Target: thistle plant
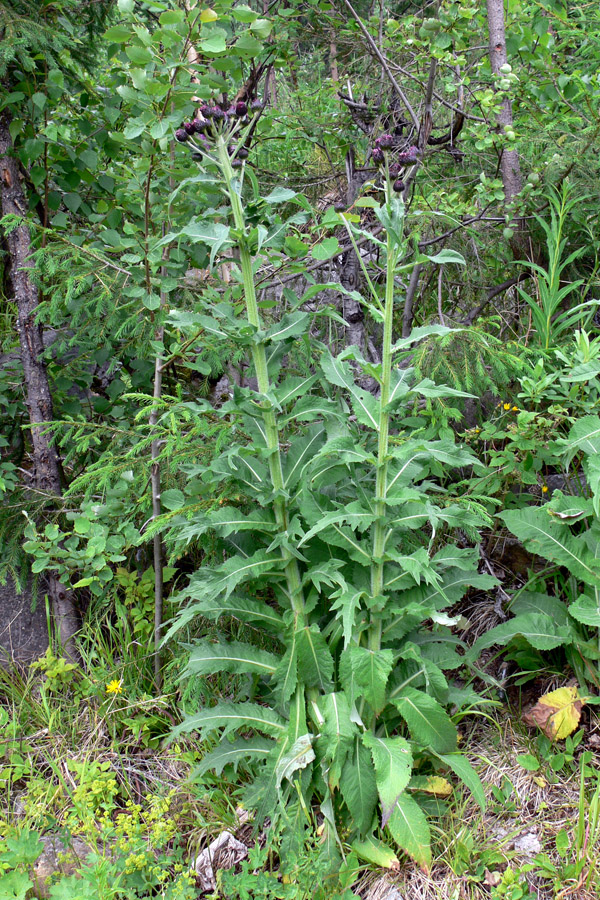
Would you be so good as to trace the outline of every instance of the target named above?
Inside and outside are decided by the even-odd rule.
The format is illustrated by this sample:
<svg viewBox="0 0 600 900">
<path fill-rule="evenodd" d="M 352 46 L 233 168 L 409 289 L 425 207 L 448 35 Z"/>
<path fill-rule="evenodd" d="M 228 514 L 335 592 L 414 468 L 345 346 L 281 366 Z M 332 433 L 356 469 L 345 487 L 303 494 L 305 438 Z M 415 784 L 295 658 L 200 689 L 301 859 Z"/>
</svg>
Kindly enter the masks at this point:
<svg viewBox="0 0 600 900">
<path fill-rule="evenodd" d="M 243 313 L 231 294 L 194 314 L 171 310 L 172 321 L 197 333 L 199 327 L 244 345 L 252 359 L 259 390 L 238 388 L 221 413 L 233 419 L 231 444 L 209 465 L 190 470 L 190 494 L 213 496 L 226 485 L 235 488 L 239 504 L 171 519 L 171 541 L 192 540 L 210 531 L 221 538 L 228 557 L 220 565 L 200 567 L 178 599 L 186 602 L 167 635 L 168 640 L 198 614 L 215 622 L 233 617 L 248 626 L 246 642 L 227 639 L 193 641 L 186 674 L 192 678 L 223 672 L 252 677 L 240 680 L 237 698 L 190 714 L 173 733 L 196 731 L 204 737 L 220 735 L 220 743 L 202 760 L 199 771 L 242 765 L 255 774 L 244 801 L 255 808 L 259 824 L 268 815 L 298 839 L 312 820 L 311 810 L 318 806 L 324 819 L 324 847 L 334 866 L 342 849 L 339 828 L 359 853 L 371 859 L 383 829 L 425 869 L 430 861 L 429 825 L 418 799 L 432 789 L 431 776 L 454 770 L 482 802 L 482 788 L 471 766 L 457 751 L 456 729 L 443 707 L 450 701 L 460 709 L 473 695 L 449 684 L 443 670 L 461 667 L 460 643 L 451 633 L 452 620 L 442 611 L 459 600 L 470 586 L 490 587 L 495 579 L 477 573 L 478 550 L 452 544 L 452 529 L 475 530 L 482 518 L 452 496 L 447 478 L 453 467 L 477 464 L 471 455 L 448 438 L 429 437 L 407 417 L 420 399 L 463 394 L 425 379 L 416 383 L 406 355 L 416 341 L 447 330 L 434 325 L 394 342 L 395 278 L 419 261 L 407 259 L 403 201 L 395 188 L 385 140 L 379 144 L 384 158 L 383 204 L 367 200 L 386 232 L 385 243 L 372 236 L 386 264 L 383 297 L 362 264 L 369 295 L 354 294 L 382 328 L 381 364 L 369 364 L 353 346 L 334 357 L 327 346 L 311 338 L 315 356 L 311 375 L 285 374 L 295 341 L 308 335 L 312 317 L 301 304 L 320 290 L 344 291 L 340 284 L 315 285 L 272 325 L 263 321 L 255 290 L 255 269 L 277 244 L 285 225 L 273 213 L 274 204 L 295 194 L 282 188 L 263 199 L 244 157 L 236 169 L 233 142 L 245 146 L 251 123 L 227 115 L 202 133 L 202 148 L 188 133 L 185 142 L 201 166 L 200 179 L 218 179 L 228 205 L 228 224 L 209 218 L 193 223 L 184 231 L 211 247 L 213 263 L 222 248 L 235 247 L 238 263 L 231 282 L 243 286 Z M 262 209 L 265 225 L 247 221 L 245 182 L 249 180 L 253 207 Z M 366 233 L 349 217 L 339 216 L 352 241 Z M 458 254 L 448 251 L 430 259 L 437 264 L 462 261 Z M 358 385 L 364 373 L 376 380 L 376 395 Z"/>
</svg>

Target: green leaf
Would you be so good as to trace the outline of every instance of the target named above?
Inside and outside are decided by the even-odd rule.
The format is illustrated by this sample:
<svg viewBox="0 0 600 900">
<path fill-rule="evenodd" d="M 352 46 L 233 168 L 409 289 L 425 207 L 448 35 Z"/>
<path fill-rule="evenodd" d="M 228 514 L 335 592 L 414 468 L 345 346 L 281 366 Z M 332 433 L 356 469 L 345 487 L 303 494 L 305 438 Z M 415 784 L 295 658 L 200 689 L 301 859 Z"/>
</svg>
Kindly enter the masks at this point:
<svg viewBox="0 0 600 900">
<path fill-rule="evenodd" d="M 346 694 L 341 692 L 327 694 L 317 701 L 318 716 L 315 716 L 320 732 L 318 740 L 318 746 L 323 755 L 324 759 L 321 764 L 323 772 L 326 776 L 330 791 L 334 791 L 339 785 L 343 765 L 350 750 L 357 731 L 356 725 L 352 723 L 350 706 Z"/>
<path fill-rule="evenodd" d="M 596 454 L 600 453 L 600 416 L 594 415 L 587 415 L 577 420 L 572 427 L 567 438 L 557 440 L 556 444 L 559 446 L 569 459 L 572 457 L 573 453 L 579 450 L 589 454 Z"/>
<path fill-rule="evenodd" d="M 189 541 L 198 537 L 208 531 L 213 530 L 222 536 L 243 531 L 253 531 L 261 533 L 272 533 L 277 527 L 272 514 L 269 510 L 255 509 L 247 516 L 235 507 L 225 506 L 206 515 L 199 522 L 193 522 L 177 528 L 177 540 Z"/>
<path fill-rule="evenodd" d="M 203 757 L 199 765 L 193 772 L 191 777 L 199 776 L 210 770 L 215 771 L 217 775 L 221 775 L 225 766 L 232 764 L 236 772 L 240 763 L 248 763 L 264 761 L 272 750 L 274 745 L 272 741 L 261 737 L 257 737 L 250 739 L 239 739 L 233 742 L 224 739 L 217 748 Z"/>
<path fill-rule="evenodd" d="M 405 790 L 411 775 L 413 760 L 408 742 L 402 737 L 383 738 L 375 736 L 370 732 L 365 732 L 362 736 L 363 743 L 371 751 L 375 772 L 376 783 L 381 805 L 382 818 L 381 827 L 385 827 L 392 814 L 400 796 Z"/>
<path fill-rule="evenodd" d="M 354 531 L 362 532 L 368 529 L 372 525 L 376 518 L 375 514 L 365 509 L 360 501 L 354 501 L 345 507 L 325 513 L 317 524 L 316 524 L 304 535 L 298 545 L 300 547 L 307 543 L 316 535 L 326 530 L 332 525 L 347 525 Z"/>
<path fill-rule="evenodd" d="M 306 332 L 311 317 L 308 313 L 298 311 L 284 314 L 279 322 L 268 329 L 264 338 L 274 342 L 284 340 L 298 336 Z"/>
<path fill-rule="evenodd" d="M 315 755 L 312 745 L 312 736 L 309 734 L 304 734 L 297 739 L 286 754 L 282 756 L 275 769 L 277 790 L 279 789 L 283 778 L 292 781 L 294 775 L 297 771 L 305 768 L 315 759 Z"/>
<path fill-rule="evenodd" d="M 470 791 L 482 812 L 485 810 L 486 803 L 484 790 L 480 778 L 468 760 L 463 754 L 455 753 L 449 754 L 437 754 L 440 759 L 460 778 Z"/>
<path fill-rule="evenodd" d="M 299 678 L 309 687 L 318 687 L 324 694 L 331 690 L 333 674 L 333 660 L 325 639 L 316 624 L 299 629 L 296 633 L 296 640 Z"/>
<path fill-rule="evenodd" d="M 130 29 L 121 25 L 117 25 L 108 29 L 103 36 L 104 39 L 113 43 L 122 43 L 129 42 L 132 37 L 132 33 Z"/>
<path fill-rule="evenodd" d="M 178 489 L 170 489 L 161 493 L 161 503 L 167 510 L 176 510 L 182 507 L 185 502 L 185 497 L 182 491 Z"/>
<path fill-rule="evenodd" d="M 185 16 L 185 12 L 180 9 L 175 9 L 171 10 L 166 10 L 160 14 L 159 21 L 162 26 L 178 24 L 184 20 Z"/>
<path fill-rule="evenodd" d="M 240 4 L 241 5 L 236 5 L 231 8 L 231 15 L 236 20 L 246 24 L 253 22 L 258 16 L 259 14 L 246 5 Z"/>
<path fill-rule="evenodd" d="M 241 34 L 237 39 L 233 47 L 233 52 L 240 56 L 244 57 L 248 56 L 250 57 L 258 55 L 262 51 L 263 45 L 262 43 L 252 36 L 252 35 L 249 31 Z"/>
<path fill-rule="evenodd" d="M 418 803 L 411 797 L 405 793 L 398 798 L 387 825 L 389 832 L 399 848 L 411 856 L 424 871 L 428 871 L 431 863 L 430 832 L 426 817 Z"/>
<path fill-rule="evenodd" d="M 429 746 L 438 753 L 450 753 L 456 749 L 457 741 L 457 733 L 455 727 L 441 705 L 432 697 L 427 694 L 413 688 L 408 687 L 403 689 L 400 696 L 394 697 L 393 702 L 398 711 L 407 724 L 413 740 L 425 746 Z"/>
<path fill-rule="evenodd" d="M 575 602 L 569 605 L 568 610 L 569 615 L 581 623 L 593 627 L 600 628 L 600 593 L 597 589 L 594 596 L 587 593 L 580 595 Z"/>
<path fill-rule="evenodd" d="M 265 202 L 272 205 L 276 205 L 282 203 L 287 202 L 297 196 L 297 192 L 288 188 L 282 187 L 276 187 L 264 198 Z"/>
<path fill-rule="evenodd" d="M 436 255 L 427 257 L 428 260 L 436 264 L 441 265 L 452 263 L 463 265 L 467 264 L 462 254 L 452 249 L 443 249 Z"/>
<path fill-rule="evenodd" d="M 323 426 L 319 424 L 307 429 L 305 435 L 294 439 L 285 457 L 284 464 L 284 487 L 290 491 L 299 482 L 306 467 L 313 459 L 317 451 L 322 444 L 325 432 Z"/>
<path fill-rule="evenodd" d="M 351 393 L 353 409 L 360 424 L 365 425 L 375 430 L 379 430 L 379 403 L 373 395 L 359 387 L 355 383 L 353 374 L 348 363 L 325 352 L 321 360 L 321 367 L 327 379 L 330 383 L 347 389 Z"/>
<path fill-rule="evenodd" d="M 385 705 L 386 690 L 388 679 L 394 664 L 394 653 L 390 650 L 370 650 L 365 647 L 349 646 L 343 651 L 340 663 L 340 678 L 353 700 L 362 696 L 370 705 L 377 715 Z"/>
<path fill-rule="evenodd" d="M 582 537 L 572 535 L 567 526 L 559 524 L 551 518 L 545 506 L 529 507 L 519 510 L 511 510 L 498 514 L 512 533 L 523 542 L 527 550 L 559 564 L 566 566 L 573 575 L 592 586 L 600 586 L 600 561 L 593 556 L 587 548 Z"/>
<path fill-rule="evenodd" d="M 509 621 L 489 630 L 473 643 L 472 652 L 477 655 L 484 649 L 496 644 L 503 646 L 510 642 L 515 636 L 523 636 L 536 650 L 552 650 L 558 646 L 571 641 L 571 637 L 564 628 L 560 629 L 549 616 L 531 613 L 519 615 Z"/>
<path fill-rule="evenodd" d="M 211 708 L 202 710 L 189 716 L 172 730 L 170 734 L 170 739 L 176 738 L 181 734 L 196 731 L 203 737 L 217 729 L 223 729 L 223 735 L 239 729 L 247 730 L 254 729 L 269 736 L 277 738 L 286 733 L 287 723 L 273 709 L 249 702 L 233 703 L 223 701 Z"/>
<path fill-rule="evenodd" d="M 202 52 L 211 55 L 218 55 L 226 52 L 227 48 L 226 43 L 226 32 L 221 28 L 215 27 L 209 32 L 205 32 L 207 36 L 203 38 L 199 45 Z"/>
<path fill-rule="evenodd" d="M 387 844 L 371 835 L 368 835 L 364 841 L 355 841 L 350 845 L 358 857 L 370 863 L 379 868 L 386 868 L 396 871 L 400 868 L 400 863 L 396 855 Z"/>
<path fill-rule="evenodd" d="M 352 753 L 346 757 L 342 770 L 340 781 L 340 790 L 359 834 L 365 834 L 372 824 L 377 802 L 377 788 L 372 760 L 370 752 L 357 735 L 353 742 Z"/>
<path fill-rule="evenodd" d="M 280 661 L 280 657 L 267 651 L 246 643 L 234 641 L 212 643 L 206 640 L 194 642 L 184 675 L 193 674 L 197 675 L 214 674 L 221 671 L 232 673 L 251 673 L 263 676 L 273 675 Z"/>
<path fill-rule="evenodd" d="M 323 261 L 328 259 L 340 252 L 340 245 L 336 237 L 325 238 L 322 242 L 312 247 L 311 254 L 314 259 Z"/>
</svg>

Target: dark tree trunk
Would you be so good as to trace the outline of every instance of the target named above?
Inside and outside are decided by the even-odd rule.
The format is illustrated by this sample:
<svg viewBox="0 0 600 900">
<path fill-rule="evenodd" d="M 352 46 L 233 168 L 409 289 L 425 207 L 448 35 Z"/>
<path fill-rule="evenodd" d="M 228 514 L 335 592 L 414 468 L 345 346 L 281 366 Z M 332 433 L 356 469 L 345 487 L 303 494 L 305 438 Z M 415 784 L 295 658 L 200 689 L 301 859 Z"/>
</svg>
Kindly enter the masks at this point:
<svg viewBox="0 0 600 900">
<path fill-rule="evenodd" d="M 25 401 L 28 409 L 31 428 L 33 470 L 33 481 L 37 490 L 50 495 L 60 496 L 62 487 L 62 472 L 59 454 L 44 431 L 53 417 L 52 399 L 43 354 L 42 328 L 35 320 L 39 300 L 38 291 L 30 276 L 33 267 L 29 227 L 24 223 L 13 229 L 5 237 L 10 263 L 10 283 L 18 311 L 17 324 L 24 381 Z M 12 155 L 12 142 L 9 129 L 11 118 L 9 109 L 0 112 L 0 205 L 2 216 L 12 215 L 25 217 L 27 208 L 17 160 Z M 56 574 L 49 571 L 47 576 L 56 632 L 64 651 L 71 657 L 77 656 L 72 636 L 77 630 L 79 619 L 73 594 L 60 583 Z"/>
</svg>

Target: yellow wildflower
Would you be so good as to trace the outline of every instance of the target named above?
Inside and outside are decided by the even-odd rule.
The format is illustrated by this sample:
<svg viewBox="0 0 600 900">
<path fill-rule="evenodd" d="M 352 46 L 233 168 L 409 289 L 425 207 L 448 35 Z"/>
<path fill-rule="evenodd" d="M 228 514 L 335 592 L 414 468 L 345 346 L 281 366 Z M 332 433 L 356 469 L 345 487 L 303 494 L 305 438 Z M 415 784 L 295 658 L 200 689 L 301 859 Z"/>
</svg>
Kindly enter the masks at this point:
<svg viewBox="0 0 600 900">
<path fill-rule="evenodd" d="M 519 411 L 519 408 L 516 406 L 512 406 L 512 410 L 510 411 L 517 412 Z"/>
<path fill-rule="evenodd" d="M 503 406 L 504 410 L 506 411 L 510 410 L 511 406 L 511 404 L 509 403 L 504 403 Z"/>
<path fill-rule="evenodd" d="M 547 493 L 548 491 L 549 490 L 547 485 L 543 485 L 541 491 L 542 489 L 542 493 Z"/>
<path fill-rule="evenodd" d="M 106 693 L 116 695 L 122 693 L 123 689 L 122 683 L 122 679 L 114 679 L 106 685 Z"/>
</svg>

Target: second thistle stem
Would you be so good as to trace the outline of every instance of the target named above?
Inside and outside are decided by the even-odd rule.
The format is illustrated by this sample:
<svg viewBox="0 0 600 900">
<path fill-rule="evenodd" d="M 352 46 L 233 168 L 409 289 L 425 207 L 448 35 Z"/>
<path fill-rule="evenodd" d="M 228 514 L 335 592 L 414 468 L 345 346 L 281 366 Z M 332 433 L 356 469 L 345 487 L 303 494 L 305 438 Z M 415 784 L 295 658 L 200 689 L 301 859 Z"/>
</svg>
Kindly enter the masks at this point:
<svg viewBox="0 0 600 900">
<path fill-rule="evenodd" d="M 244 242 L 246 224 L 240 195 L 234 183 L 235 177 L 228 154 L 226 141 L 219 135 L 216 143 L 220 165 L 228 190 L 235 227 L 242 236 L 239 246 L 240 262 L 248 322 L 259 330 L 261 326 L 260 315 L 257 302 L 252 263 L 252 257 Z M 285 485 L 284 480 L 278 428 L 274 410 L 270 408 L 263 408 L 262 415 L 265 427 L 266 444 L 269 451 L 269 469 L 275 496 L 273 503 L 276 521 L 280 533 L 286 533 L 288 526 L 288 512 L 284 492 Z M 297 560 L 288 548 L 284 546 L 281 551 L 285 561 L 285 572 L 289 597 L 297 628 L 306 625 L 305 606 L 301 578 Z M 258 392 L 266 397 L 270 388 L 265 343 L 260 341 L 252 345 L 252 356 L 258 384 Z"/>
</svg>

